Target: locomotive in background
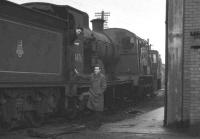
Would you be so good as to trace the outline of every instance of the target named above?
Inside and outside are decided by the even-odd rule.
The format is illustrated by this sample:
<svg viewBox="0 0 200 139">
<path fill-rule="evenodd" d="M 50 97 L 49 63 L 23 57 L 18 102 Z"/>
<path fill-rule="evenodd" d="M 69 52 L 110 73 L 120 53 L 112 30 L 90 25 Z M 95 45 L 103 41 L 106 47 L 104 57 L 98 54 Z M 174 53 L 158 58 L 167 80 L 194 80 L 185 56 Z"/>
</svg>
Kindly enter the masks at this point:
<svg viewBox="0 0 200 139">
<path fill-rule="evenodd" d="M 36 127 L 42 118 L 52 113 L 57 114 L 74 108 L 69 101 L 78 96 L 89 88 L 88 80 L 78 79 L 73 72 L 75 68 L 83 74 L 91 74 L 93 65 L 97 63 L 101 65 L 106 76 L 108 84 L 108 87 L 105 93 L 105 102 L 108 109 L 111 104 L 128 98 L 131 99 L 148 95 L 154 95 L 155 90 L 159 89 L 161 85 L 161 60 L 158 51 L 151 50 L 151 46 L 148 41 L 137 36 L 133 33 L 125 29 L 115 28 L 103 29 L 104 20 L 100 19 L 96 19 L 92 20 L 93 26 L 93 30 L 89 30 L 89 19 L 87 14 L 69 6 L 54 5 L 47 3 L 27 3 L 22 5 L 18 5 L 7 1 L 0 1 L 0 113 L 1 125 L 5 125 L 11 127 L 17 123 L 23 121 L 28 122 Z"/>
</svg>

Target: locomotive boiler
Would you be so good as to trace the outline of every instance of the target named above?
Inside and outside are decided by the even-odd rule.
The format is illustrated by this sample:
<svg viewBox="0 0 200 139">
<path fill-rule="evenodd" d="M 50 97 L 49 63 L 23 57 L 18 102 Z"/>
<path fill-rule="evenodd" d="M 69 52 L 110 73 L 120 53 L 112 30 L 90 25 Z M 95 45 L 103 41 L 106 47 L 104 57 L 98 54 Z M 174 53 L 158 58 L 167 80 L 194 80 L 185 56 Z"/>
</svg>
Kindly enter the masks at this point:
<svg viewBox="0 0 200 139">
<path fill-rule="evenodd" d="M 13 127 L 16 123 L 25 121 L 34 126 L 38 126 L 45 117 L 54 114 L 62 114 L 71 109 L 76 109 L 76 104 L 70 102 L 89 88 L 88 80 L 78 79 L 73 72 L 75 68 L 83 74 L 90 74 L 94 65 L 98 63 L 102 67 L 107 79 L 108 87 L 105 93 L 106 107 L 110 108 L 113 103 L 127 99 L 132 99 L 138 96 L 151 95 L 158 87 L 153 84 L 157 82 L 158 77 L 153 71 L 157 70 L 159 61 L 152 61 L 152 57 L 158 58 L 158 54 L 154 56 L 150 56 L 151 46 L 148 41 L 141 38 L 135 34 L 125 29 L 115 28 L 103 29 L 104 19 L 95 19 L 91 21 L 93 25 L 93 30 L 89 30 L 89 22 L 88 15 L 84 12 L 66 5 L 57 5 L 46 3 L 27 3 L 22 5 L 18 5 L 7 1 L 1 1 L 0 4 L 0 92 L 0 124 L 9 127 Z"/>
</svg>

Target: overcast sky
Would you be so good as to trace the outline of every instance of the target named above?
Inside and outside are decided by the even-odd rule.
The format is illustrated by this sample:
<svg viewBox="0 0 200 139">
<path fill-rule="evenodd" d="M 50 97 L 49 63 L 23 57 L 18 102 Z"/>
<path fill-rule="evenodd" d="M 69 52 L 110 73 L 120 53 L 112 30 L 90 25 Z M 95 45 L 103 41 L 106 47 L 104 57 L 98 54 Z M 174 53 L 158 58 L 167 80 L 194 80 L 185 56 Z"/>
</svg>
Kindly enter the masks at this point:
<svg viewBox="0 0 200 139">
<path fill-rule="evenodd" d="M 19 4 L 29 2 L 45 2 L 52 3 L 60 5 L 65 4 L 63 5 L 68 5 L 81 10 L 89 14 L 89 18 L 90 20 L 95 18 L 95 12 L 100 12 L 103 10 L 106 12 L 110 12 L 110 16 L 108 18 L 108 27 L 112 28 L 116 27 L 119 28 L 123 28 L 128 30 L 134 33 L 138 36 L 144 39 L 148 39 L 149 38 L 152 45 L 152 49 L 158 50 L 161 55 L 163 64 L 165 61 L 165 13 L 166 5 L 165 7 L 166 2 L 165 1 L 167 0 L 8 0 Z"/>
</svg>

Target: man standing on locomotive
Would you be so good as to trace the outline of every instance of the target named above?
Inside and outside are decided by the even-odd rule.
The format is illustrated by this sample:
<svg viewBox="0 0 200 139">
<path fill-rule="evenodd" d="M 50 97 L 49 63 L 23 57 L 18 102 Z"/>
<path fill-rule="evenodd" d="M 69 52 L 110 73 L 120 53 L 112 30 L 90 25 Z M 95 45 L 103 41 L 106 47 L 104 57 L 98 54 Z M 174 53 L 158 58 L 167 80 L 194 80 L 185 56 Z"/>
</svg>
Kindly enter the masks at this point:
<svg viewBox="0 0 200 139">
<path fill-rule="evenodd" d="M 88 92 L 85 92 L 79 96 L 80 101 L 84 101 L 86 97 L 87 101 L 86 105 L 88 109 L 93 111 L 95 112 L 97 117 L 99 117 L 100 113 L 103 112 L 104 108 L 104 92 L 107 86 L 106 80 L 104 75 L 105 74 L 101 73 L 100 65 L 95 65 L 94 68 L 94 73 L 88 76 L 80 74 L 76 69 L 74 70 L 76 74 L 80 77 L 90 79 L 90 87 Z"/>
</svg>

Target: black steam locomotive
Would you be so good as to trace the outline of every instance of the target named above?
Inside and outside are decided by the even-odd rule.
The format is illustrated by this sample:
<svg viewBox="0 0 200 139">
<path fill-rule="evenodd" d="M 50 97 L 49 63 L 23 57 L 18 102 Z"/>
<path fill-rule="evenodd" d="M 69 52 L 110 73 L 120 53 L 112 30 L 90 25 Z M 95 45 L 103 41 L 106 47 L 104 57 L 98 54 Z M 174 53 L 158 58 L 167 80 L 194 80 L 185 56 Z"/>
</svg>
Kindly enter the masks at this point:
<svg viewBox="0 0 200 139">
<path fill-rule="evenodd" d="M 88 80 L 77 79 L 74 73 L 74 67 L 83 74 L 91 74 L 93 65 L 97 63 L 102 66 L 108 82 L 108 87 L 105 93 L 106 107 L 110 106 L 110 100 L 114 100 L 113 102 L 127 98 L 131 99 L 137 96 L 138 97 L 149 95 L 154 95 L 154 91 L 160 88 L 161 76 L 161 60 L 158 51 L 151 50 L 151 46 L 148 41 L 141 38 L 129 31 L 124 29 L 116 28 L 103 29 L 104 19 L 96 19 L 92 20 L 93 30 L 89 30 L 89 19 L 87 14 L 81 11 L 66 5 L 55 5 L 47 3 L 27 3 L 22 5 L 18 5 L 7 1 L 0 1 L 0 118 L 0 123 L 9 127 L 20 121 L 26 121 L 36 126 L 39 122 L 41 118 L 53 113 L 62 113 L 73 107 L 70 102 L 74 97 L 78 97 L 81 93 L 88 89 Z"/>
</svg>

